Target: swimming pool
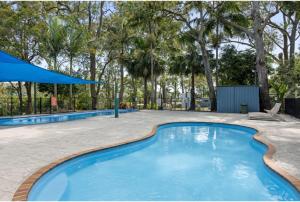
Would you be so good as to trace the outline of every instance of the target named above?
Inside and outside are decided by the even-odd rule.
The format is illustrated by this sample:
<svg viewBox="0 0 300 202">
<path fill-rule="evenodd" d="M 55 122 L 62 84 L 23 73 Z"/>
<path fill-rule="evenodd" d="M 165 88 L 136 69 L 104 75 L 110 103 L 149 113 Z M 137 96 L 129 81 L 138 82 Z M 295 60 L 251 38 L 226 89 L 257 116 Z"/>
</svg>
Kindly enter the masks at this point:
<svg viewBox="0 0 300 202">
<path fill-rule="evenodd" d="M 256 130 L 240 126 L 211 123 L 174 123 L 160 126 L 157 130 L 155 135 L 145 140 L 99 151 L 77 157 L 55 167 L 41 177 L 33 186 L 29 193 L 28 200 L 124 200 L 128 201 L 135 200 L 257 200 L 299 200 L 300 196 L 298 191 L 289 183 L 265 166 L 262 157 L 267 150 L 266 146 L 256 141 L 252 138 Z"/>
<path fill-rule="evenodd" d="M 8 126 L 25 125 L 42 124 L 47 123 L 60 122 L 74 120 L 87 118 L 97 116 L 101 116 L 114 115 L 114 110 L 107 109 L 109 110 L 102 110 L 83 112 L 79 112 L 60 114 L 53 114 L 49 115 L 33 116 L 28 117 L 10 118 L 1 118 L 0 121 L 0 126 Z M 134 109 L 119 109 L 119 113 L 125 113 L 137 111 Z"/>
</svg>

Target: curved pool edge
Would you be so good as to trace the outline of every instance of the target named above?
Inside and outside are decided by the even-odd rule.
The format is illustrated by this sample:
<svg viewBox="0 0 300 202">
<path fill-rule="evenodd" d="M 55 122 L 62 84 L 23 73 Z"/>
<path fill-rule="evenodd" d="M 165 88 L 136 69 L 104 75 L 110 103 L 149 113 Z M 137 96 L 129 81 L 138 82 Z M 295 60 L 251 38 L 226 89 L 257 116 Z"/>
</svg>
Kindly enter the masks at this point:
<svg viewBox="0 0 300 202">
<path fill-rule="evenodd" d="M 128 144 L 144 140 L 149 138 L 155 135 L 158 128 L 164 125 L 180 123 L 197 123 L 218 124 L 222 124 L 234 126 L 239 126 L 256 130 L 256 134 L 252 136 L 254 140 L 263 144 L 267 146 L 267 151 L 263 157 L 264 164 L 273 171 L 279 175 L 293 186 L 296 190 L 300 192 L 300 180 L 294 176 L 290 174 L 284 169 L 277 165 L 273 159 L 273 156 L 276 152 L 275 146 L 266 140 L 261 133 L 257 128 L 243 125 L 233 124 L 218 122 L 206 122 L 200 121 L 202 122 L 190 121 L 182 121 L 178 122 L 168 122 L 155 125 L 150 132 L 143 136 L 124 141 L 117 143 L 86 150 L 76 153 L 70 155 L 57 160 L 41 168 L 28 177 L 18 188 L 13 197 L 11 201 L 27 201 L 30 192 L 35 183 L 45 174 L 49 171 L 60 165 L 64 163 L 80 156 L 95 152 Z"/>
<path fill-rule="evenodd" d="M 79 120 L 89 118 L 100 116 L 110 116 L 114 115 L 114 110 L 112 109 L 104 109 L 102 110 L 87 110 L 71 112 L 62 113 L 44 114 L 27 115 L 23 116 L 16 116 L 1 118 L 0 116 L 0 129 L 5 128 L 11 128 L 22 127 L 40 125 L 51 124 L 62 123 L 66 122 Z M 109 112 L 109 111 L 113 112 L 111 114 L 97 115 L 88 117 L 73 119 L 69 119 L 56 121 L 42 122 L 35 123 L 17 124 L 2 124 L 1 121 L 6 120 L 30 119 L 43 118 L 60 117 L 67 116 L 71 116 L 87 114 L 96 114 L 102 112 Z M 129 109 L 119 109 L 119 113 L 121 114 L 126 113 L 130 113 L 137 112 L 140 110 L 131 108 Z"/>
</svg>

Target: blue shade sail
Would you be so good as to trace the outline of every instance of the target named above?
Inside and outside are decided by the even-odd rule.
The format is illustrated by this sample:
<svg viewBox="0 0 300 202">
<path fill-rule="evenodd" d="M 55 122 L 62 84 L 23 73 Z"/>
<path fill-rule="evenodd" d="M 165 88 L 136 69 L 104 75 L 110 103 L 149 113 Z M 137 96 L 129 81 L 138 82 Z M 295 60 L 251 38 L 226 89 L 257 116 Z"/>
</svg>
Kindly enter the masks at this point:
<svg viewBox="0 0 300 202">
<path fill-rule="evenodd" d="M 18 81 L 25 82 L 48 83 L 65 84 L 91 84 L 96 83 L 95 81 L 87 80 L 82 79 L 69 76 L 56 72 L 49 70 L 44 69 L 40 67 L 33 65 L 17 58 L 2 51 L 0 51 L 0 82 L 14 82 Z"/>
</svg>

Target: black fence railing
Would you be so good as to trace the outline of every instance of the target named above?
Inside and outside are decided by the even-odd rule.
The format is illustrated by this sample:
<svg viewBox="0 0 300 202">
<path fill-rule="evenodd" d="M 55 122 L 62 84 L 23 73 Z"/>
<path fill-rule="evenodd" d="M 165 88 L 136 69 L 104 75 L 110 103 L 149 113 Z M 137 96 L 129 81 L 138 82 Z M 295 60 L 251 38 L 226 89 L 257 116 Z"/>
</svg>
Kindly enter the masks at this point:
<svg viewBox="0 0 300 202">
<path fill-rule="evenodd" d="M 39 114 L 52 113 L 53 109 L 51 105 L 51 99 L 47 97 L 39 97 L 35 99 L 31 99 L 31 103 L 28 103 L 28 101 L 27 97 L 23 97 L 21 102 L 18 97 L 12 97 L 8 98 L 1 98 L 0 101 L 0 116 L 11 116 L 29 114 Z M 61 101 L 58 101 L 58 109 L 65 111 L 65 109 L 69 109 L 65 107 L 65 103 Z"/>
<path fill-rule="evenodd" d="M 285 98 L 285 113 L 296 117 L 299 118 L 300 118 L 300 98 Z"/>
<path fill-rule="evenodd" d="M 169 110 L 173 110 L 184 111 L 190 110 L 190 100 L 188 97 L 187 99 L 183 98 L 167 98 L 163 99 L 157 99 L 156 103 L 155 103 L 153 108 L 155 109 L 162 110 L 160 109 Z M 210 102 L 208 98 L 196 98 L 195 103 L 195 110 L 198 111 L 210 111 Z M 136 107 L 139 109 L 144 109 L 144 102 L 143 98 L 139 98 L 138 100 L 137 98 Z M 151 109 L 151 104 L 149 100 L 148 101 L 146 108 L 147 109 Z"/>
<path fill-rule="evenodd" d="M 23 97 L 22 101 L 21 103 L 18 97 L 9 97 L 7 98 L 0 98 L 0 116 L 12 116 L 32 114 L 45 114 L 60 113 L 76 111 L 87 110 L 92 110 L 92 98 L 88 97 L 81 98 L 75 97 L 71 100 L 68 98 L 58 98 L 57 103 L 57 107 L 53 107 L 51 104 L 51 97 L 37 97 L 36 99 L 32 99 L 29 105 L 27 101 L 27 97 Z M 114 99 L 103 99 L 99 98 L 98 103 L 97 101 L 96 109 L 110 109 L 114 108 Z M 134 105 L 130 102 L 125 102 L 120 104 L 120 108 L 128 108 Z"/>
<path fill-rule="evenodd" d="M 0 116 L 15 116 L 20 115 L 41 114 L 45 114 L 60 113 L 76 111 L 87 110 L 92 110 L 92 98 L 87 96 L 88 97 L 79 96 L 81 97 L 75 97 L 71 100 L 67 97 L 58 97 L 57 102 L 57 107 L 53 107 L 51 104 L 51 97 L 37 97 L 36 99 L 32 98 L 29 104 L 26 96 L 22 97 L 22 103 L 17 96 L 10 97 L 0 98 Z M 190 110 L 190 99 L 178 98 L 173 98 L 157 99 L 156 103 L 151 107 L 150 98 L 147 101 L 146 109 L 154 109 L 161 110 L 159 109 L 170 110 Z M 119 108 L 125 109 L 126 108 L 131 108 L 144 109 L 144 98 L 137 98 L 135 99 L 125 99 L 120 103 Z M 97 102 L 96 109 L 114 109 L 114 99 L 112 98 L 104 99 L 100 97 Z M 210 103 L 208 98 L 196 98 L 196 111 L 210 111 Z"/>
</svg>

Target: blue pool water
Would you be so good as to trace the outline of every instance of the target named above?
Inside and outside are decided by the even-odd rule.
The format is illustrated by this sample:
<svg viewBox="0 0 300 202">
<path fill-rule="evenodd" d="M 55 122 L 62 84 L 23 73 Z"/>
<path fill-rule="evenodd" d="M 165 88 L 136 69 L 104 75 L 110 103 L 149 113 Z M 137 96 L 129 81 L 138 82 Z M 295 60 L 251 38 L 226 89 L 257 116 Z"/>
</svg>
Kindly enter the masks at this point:
<svg viewBox="0 0 300 202">
<path fill-rule="evenodd" d="M 221 124 L 197 123 L 174 123 L 160 126 L 155 136 L 142 141 L 84 155 L 63 163 L 42 176 L 29 192 L 29 200 L 124 200 L 128 201 L 135 200 L 255 200 L 300 200 L 299 192 L 286 181 L 266 167 L 261 159 L 267 148 L 251 138 L 257 131 L 245 127 Z"/>
<path fill-rule="evenodd" d="M 58 122 L 74 120 L 87 118 L 97 116 L 115 115 L 114 114 L 114 110 L 107 109 L 109 110 L 101 110 L 85 112 L 68 113 L 64 114 L 54 114 L 50 115 L 34 116 L 29 117 L 11 118 L 1 118 L 0 121 L 0 126 L 6 126 L 27 125 L 40 124 Z M 119 113 L 124 113 L 137 111 L 134 109 L 119 109 Z"/>
</svg>

